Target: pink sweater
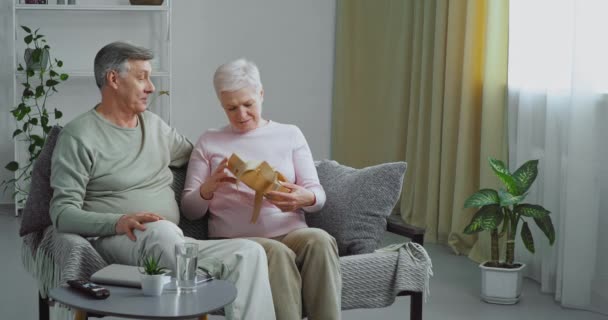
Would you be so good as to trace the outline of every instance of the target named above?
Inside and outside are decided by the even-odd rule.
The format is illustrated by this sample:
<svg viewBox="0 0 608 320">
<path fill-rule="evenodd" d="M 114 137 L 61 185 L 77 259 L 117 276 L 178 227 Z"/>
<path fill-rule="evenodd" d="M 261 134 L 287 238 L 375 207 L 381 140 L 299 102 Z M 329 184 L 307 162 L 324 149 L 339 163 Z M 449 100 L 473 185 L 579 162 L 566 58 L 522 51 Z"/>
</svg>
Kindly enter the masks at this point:
<svg viewBox="0 0 608 320">
<path fill-rule="evenodd" d="M 199 188 L 222 160 L 235 153 L 245 161 L 266 161 L 274 168 L 282 173 L 289 182 L 303 186 L 315 194 L 316 200 L 315 204 L 309 207 L 303 208 L 306 212 L 316 212 L 322 208 L 326 198 L 324 190 L 320 184 L 310 149 L 302 132 L 296 126 L 270 122 L 264 126 L 245 133 L 234 132 L 229 125 L 219 129 L 208 130 L 198 140 L 190 157 L 187 176 L 181 202 L 184 215 L 190 219 L 202 218 L 209 209 L 211 215 L 209 221 L 209 232 L 211 237 L 233 238 L 238 237 L 274 237 L 286 234 L 296 229 L 307 227 L 302 210 L 294 212 L 283 212 L 264 198 L 257 224 L 250 223 L 254 202 L 254 191 L 242 183 L 234 184 L 224 183 L 215 191 L 212 199 L 208 201 L 200 197 Z"/>
</svg>

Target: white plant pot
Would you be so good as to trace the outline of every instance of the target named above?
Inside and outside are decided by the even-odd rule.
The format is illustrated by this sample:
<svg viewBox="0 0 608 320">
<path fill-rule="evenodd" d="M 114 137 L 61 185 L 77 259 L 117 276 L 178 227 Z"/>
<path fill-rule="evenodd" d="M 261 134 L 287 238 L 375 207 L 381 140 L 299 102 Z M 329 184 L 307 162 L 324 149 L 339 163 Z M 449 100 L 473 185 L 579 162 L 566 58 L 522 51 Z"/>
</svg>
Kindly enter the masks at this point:
<svg viewBox="0 0 608 320">
<path fill-rule="evenodd" d="M 34 51 L 34 49 L 30 48 L 26 48 L 24 54 L 24 60 L 26 64 L 26 68 L 29 68 L 35 71 L 40 71 L 38 70 L 44 69 L 46 70 L 49 64 L 50 58 L 48 49 L 43 49 L 42 51 L 42 55 L 39 62 L 34 62 L 33 59 L 32 55 Z"/>
<path fill-rule="evenodd" d="M 519 300 L 522 288 L 523 270 L 527 265 L 523 264 L 518 268 L 509 269 L 503 268 L 487 267 L 482 264 L 479 265 L 481 272 L 482 279 L 481 286 L 481 299 L 489 303 L 500 304 L 516 304 Z"/>
<path fill-rule="evenodd" d="M 157 275 L 149 275 L 143 274 L 145 275 L 141 275 L 141 282 L 143 294 L 147 296 L 161 296 L 165 282 L 165 274 Z"/>
</svg>

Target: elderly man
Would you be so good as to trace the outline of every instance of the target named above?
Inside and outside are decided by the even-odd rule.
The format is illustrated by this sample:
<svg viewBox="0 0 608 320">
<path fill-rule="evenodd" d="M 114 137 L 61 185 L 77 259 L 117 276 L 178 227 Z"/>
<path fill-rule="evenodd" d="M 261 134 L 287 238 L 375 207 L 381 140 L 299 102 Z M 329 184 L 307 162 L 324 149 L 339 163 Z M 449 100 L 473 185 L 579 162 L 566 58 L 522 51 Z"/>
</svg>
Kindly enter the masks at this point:
<svg viewBox="0 0 608 320">
<path fill-rule="evenodd" d="M 217 269 L 211 271 L 236 285 L 238 292 L 236 300 L 225 308 L 228 319 L 275 319 L 264 248 L 250 240 L 221 240 L 199 241 L 185 237 L 178 227 L 179 211 L 171 186 L 173 177 L 168 166 L 181 166 L 187 162 L 193 147 L 191 142 L 171 128 L 156 115 L 146 110 L 148 97 L 156 90 L 150 78 L 152 53 L 147 49 L 120 42 L 115 42 L 105 46 L 97 53 L 94 64 L 95 80 L 101 92 L 101 102 L 66 125 L 60 134 L 52 159 L 51 184 L 54 191 L 51 207 L 51 218 L 58 232 L 68 232 L 90 237 L 93 245 L 108 262 L 135 265 L 142 251 L 156 255 L 162 252 L 161 264 L 175 270 L 174 245 L 180 242 L 198 242 L 200 251 L 199 257 L 217 262 Z"/>
</svg>

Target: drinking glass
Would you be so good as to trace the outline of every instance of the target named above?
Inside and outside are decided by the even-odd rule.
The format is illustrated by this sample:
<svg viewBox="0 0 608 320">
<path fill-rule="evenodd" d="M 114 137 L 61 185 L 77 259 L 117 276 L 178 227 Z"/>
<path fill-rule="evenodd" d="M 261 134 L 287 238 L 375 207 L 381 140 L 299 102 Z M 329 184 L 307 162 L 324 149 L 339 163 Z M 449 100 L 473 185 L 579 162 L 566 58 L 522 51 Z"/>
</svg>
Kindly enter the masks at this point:
<svg viewBox="0 0 608 320">
<path fill-rule="evenodd" d="M 198 244 L 194 243 L 179 243 L 175 245 L 176 265 L 176 285 L 178 294 L 192 292 L 196 291 L 196 279 L 198 259 Z"/>
</svg>

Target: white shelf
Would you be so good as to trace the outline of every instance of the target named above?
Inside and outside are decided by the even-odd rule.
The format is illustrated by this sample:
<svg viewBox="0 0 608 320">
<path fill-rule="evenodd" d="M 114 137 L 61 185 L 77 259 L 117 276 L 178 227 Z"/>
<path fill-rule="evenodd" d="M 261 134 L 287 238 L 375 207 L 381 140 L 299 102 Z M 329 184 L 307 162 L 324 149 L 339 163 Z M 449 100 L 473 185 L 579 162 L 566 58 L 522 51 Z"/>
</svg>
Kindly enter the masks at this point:
<svg viewBox="0 0 608 320">
<path fill-rule="evenodd" d="M 98 98 L 98 93 L 90 82 L 94 80 L 94 72 L 88 63 L 93 59 L 94 53 L 91 48 L 120 39 L 139 39 L 148 40 L 148 45 L 158 57 L 158 64 L 152 67 L 152 77 L 157 90 L 171 91 L 172 77 L 171 59 L 172 55 L 171 25 L 172 21 L 172 0 L 166 0 L 160 5 L 131 5 L 125 0 L 76 0 L 77 4 L 25 4 L 20 0 L 6 0 L 12 2 L 12 30 L 8 31 L 15 35 L 12 44 L 13 74 L 14 107 L 19 103 L 22 89 L 21 84 L 26 78 L 25 72 L 16 70 L 19 63 L 23 64 L 23 32 L 19 25 L 38 26 L 51 42 L 51 47 L 58 48 L 64 61 L 70 62 L 69 55 L 74 55 L 70 65 L 72 69 L 55 70 L 58 74 L 65 73 L 69 76 L 59 98 L 61 102 L 86 100 L 93 94 Z M 151 108 L 171 125 L 171 95 L 156 100 Z M 22 161 L 24 153 L 15 140 L 14 147 L 14 156 L 16 161 Z M 62 106 L 64 114 L 75 107 L 69 102 Z M 104 33 L 97 42 L 95 33 L 102 29 Z M 123 21 L 126 13 L 131 18 L 130 12 L 136 12 L 129 21 Z M 83 90 L 79 82 L 85 83 L 90 89 Z M 15 204 L 15 215 L 22 206 Z M 113 23 L 111 28 L 107 28 L 106 24 L 108 20 Z M 82 50 L 83 47 L 92 50 Z M 79 49 L 84 52 L 80 55 Z"/>
<path fill-rule="evenodd" d="M 62 71 L 58 71 L 58 73 L 65 73 L 69 75 L 69 78 L 77 78 L 92 77 L 94 76 L 94 72 L 90 71 L 78 71 L 60 70 Z M 169 77 L 170 73 L 166 71 L 162 71 L 156 72 L 152 71 L 151 77 L 155 78 L 164 77 Z M 25 78 L 25 73 L 23 72 L 17 72 L 16 75 L 19 78 Z"/>
<path fill-rule="evenodd" d="M 84 5 L 51 5 L 29 4 L 17 4 L 14 8 L 18 11 L 24 11 L 35 10 L 42 11 L 46 10 L 73 11 L 157 11 L 161 12 L 168 11 L 168 7 L 165 5 L 112 5 L 104 6 L 100 5 L 96 6 Z"/>
</svg>

